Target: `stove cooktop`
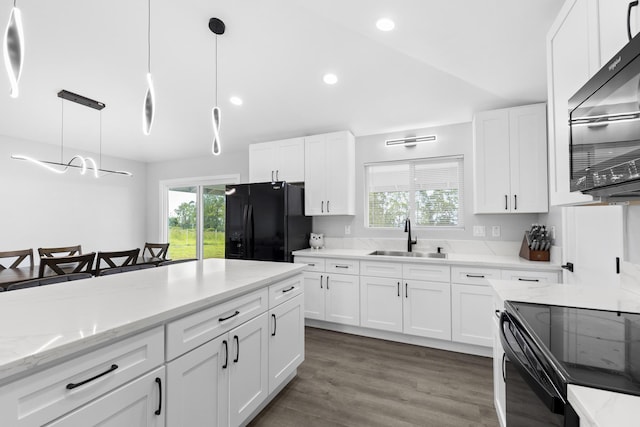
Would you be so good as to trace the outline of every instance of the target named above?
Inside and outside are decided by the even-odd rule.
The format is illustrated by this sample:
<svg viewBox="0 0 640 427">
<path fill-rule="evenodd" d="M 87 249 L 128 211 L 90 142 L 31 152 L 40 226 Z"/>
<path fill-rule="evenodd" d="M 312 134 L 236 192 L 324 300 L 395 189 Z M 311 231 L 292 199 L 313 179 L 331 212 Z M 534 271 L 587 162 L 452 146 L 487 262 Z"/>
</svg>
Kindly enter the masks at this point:
<svg viewBox="0 0 640 427">
<path fill-rule="evenodd" d="M 509 312 L 517 316 L 534 340 L 569 383 L 636 395 L 640 395 L 640 314 L 611 311 L 508 301 L 509 305 L 515 309 L 516 313 Z"/>
</svg>

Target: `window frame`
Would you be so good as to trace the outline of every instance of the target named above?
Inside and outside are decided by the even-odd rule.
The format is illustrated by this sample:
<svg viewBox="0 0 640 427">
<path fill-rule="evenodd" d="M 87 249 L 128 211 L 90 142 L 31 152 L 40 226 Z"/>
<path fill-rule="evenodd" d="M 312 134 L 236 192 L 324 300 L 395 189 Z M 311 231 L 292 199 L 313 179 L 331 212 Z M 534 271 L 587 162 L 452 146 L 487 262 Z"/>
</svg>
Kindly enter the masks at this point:
<svg viewBox="0 0 640 427">
<path fill-rule="evenodd" d="M 425 163 L 449 162 L 454 161 L 458 161 L 458 171 L 460 178 L 458 188 L 462 190 L 462 194 L 459 198 L 458 213 L 458 225 L 445 225 L 439 226 L 418 224 L 416 215 L 415 188 L 409 183 L 408 199 L 407 208 L 413 229 L 430 230 L 464 230 L 465 205 L 464 200 L 465 196 L 464 181 L 465 181 L 464 158 L 464 154 L 455 155 L 409 159 L 373 162 L 364 163 L 364 177 L 363 181 L 364 197 L 364 228 L 370 230 L 397 230 L 398 227 L 387 226 L 381 227 L 374 227 L 369 224 L 369 174 L 367 168 L 371 166 L 398 165 L 409 165 L 409 178 L 414 177 L 414 168 L 416 164 Z"/>
</svg>

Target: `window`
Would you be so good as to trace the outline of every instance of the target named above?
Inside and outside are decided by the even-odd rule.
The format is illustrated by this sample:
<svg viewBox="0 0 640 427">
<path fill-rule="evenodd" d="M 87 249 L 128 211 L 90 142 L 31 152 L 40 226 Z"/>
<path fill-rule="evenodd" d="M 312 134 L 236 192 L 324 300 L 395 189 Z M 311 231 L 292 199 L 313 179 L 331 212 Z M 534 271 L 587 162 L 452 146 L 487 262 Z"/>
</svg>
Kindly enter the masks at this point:
<svg viewBox="0 0 640 427">
<path fill-rule="evenodd" d="M 365 165 L 367 204 L 367 227 L 376 228 L 395 228 L 403 226 L 405 219 L 409 216 L 413 224 L 420 227 L 448 227 L 463 228 L 464 213 L 463 208 L 463 156 L 415 160 L 398 162 L 380 163 Z"/>
<path fill-rule="evenodd" d="M 225 184 L 234 184 L 239 182 L 239 177 L 234 175 L 202 179 L 193 179 L 166 181 L 161 183 L 163 194 L 163 241 L 169 242 L 169 258 L 174 259 L 196 258 L 200 259 L 213 258 L 224 258 L 225 254 Z"/>
</svg>

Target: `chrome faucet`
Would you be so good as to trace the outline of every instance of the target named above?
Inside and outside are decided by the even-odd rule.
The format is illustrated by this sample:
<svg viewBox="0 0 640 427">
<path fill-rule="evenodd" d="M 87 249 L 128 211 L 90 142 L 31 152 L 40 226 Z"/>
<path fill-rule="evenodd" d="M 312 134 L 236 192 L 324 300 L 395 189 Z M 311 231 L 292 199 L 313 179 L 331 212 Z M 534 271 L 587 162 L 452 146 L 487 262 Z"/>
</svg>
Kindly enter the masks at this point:
<svg viewBox="0 0 640 427">
<path fill-rule="evenodd" d="M 405 221 L 405 227 L 404 232 L 407 232 L 408 234 L 407 250 L 408 252 L 412 252 L 412 246 L 416 244 L 417 244 L 417 236 L 416 239 L 412 240 L 411 235 L 411 225 L 410 220 L 408 217 Z"/>
</svg>

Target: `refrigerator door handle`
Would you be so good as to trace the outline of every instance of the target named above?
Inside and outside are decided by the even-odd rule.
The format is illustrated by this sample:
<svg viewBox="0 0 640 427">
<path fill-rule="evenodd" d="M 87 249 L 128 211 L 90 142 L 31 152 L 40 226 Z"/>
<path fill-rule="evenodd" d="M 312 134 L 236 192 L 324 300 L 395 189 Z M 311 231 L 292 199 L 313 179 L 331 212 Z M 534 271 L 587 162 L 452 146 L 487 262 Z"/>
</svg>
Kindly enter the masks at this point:
<svg viewBox="0 0 640 427">
<path fill-rule="evenodd" d="M 249 246 L 248 250 L 249 258 L 252 259 L 254 258 L 254 253 L 255 237 L 254 235 L 255 227 L 254 223 L 253 206 L 249 204 L 248 211 L 248 227 L 250 231 L 249 234 Z"/>
</svg>

